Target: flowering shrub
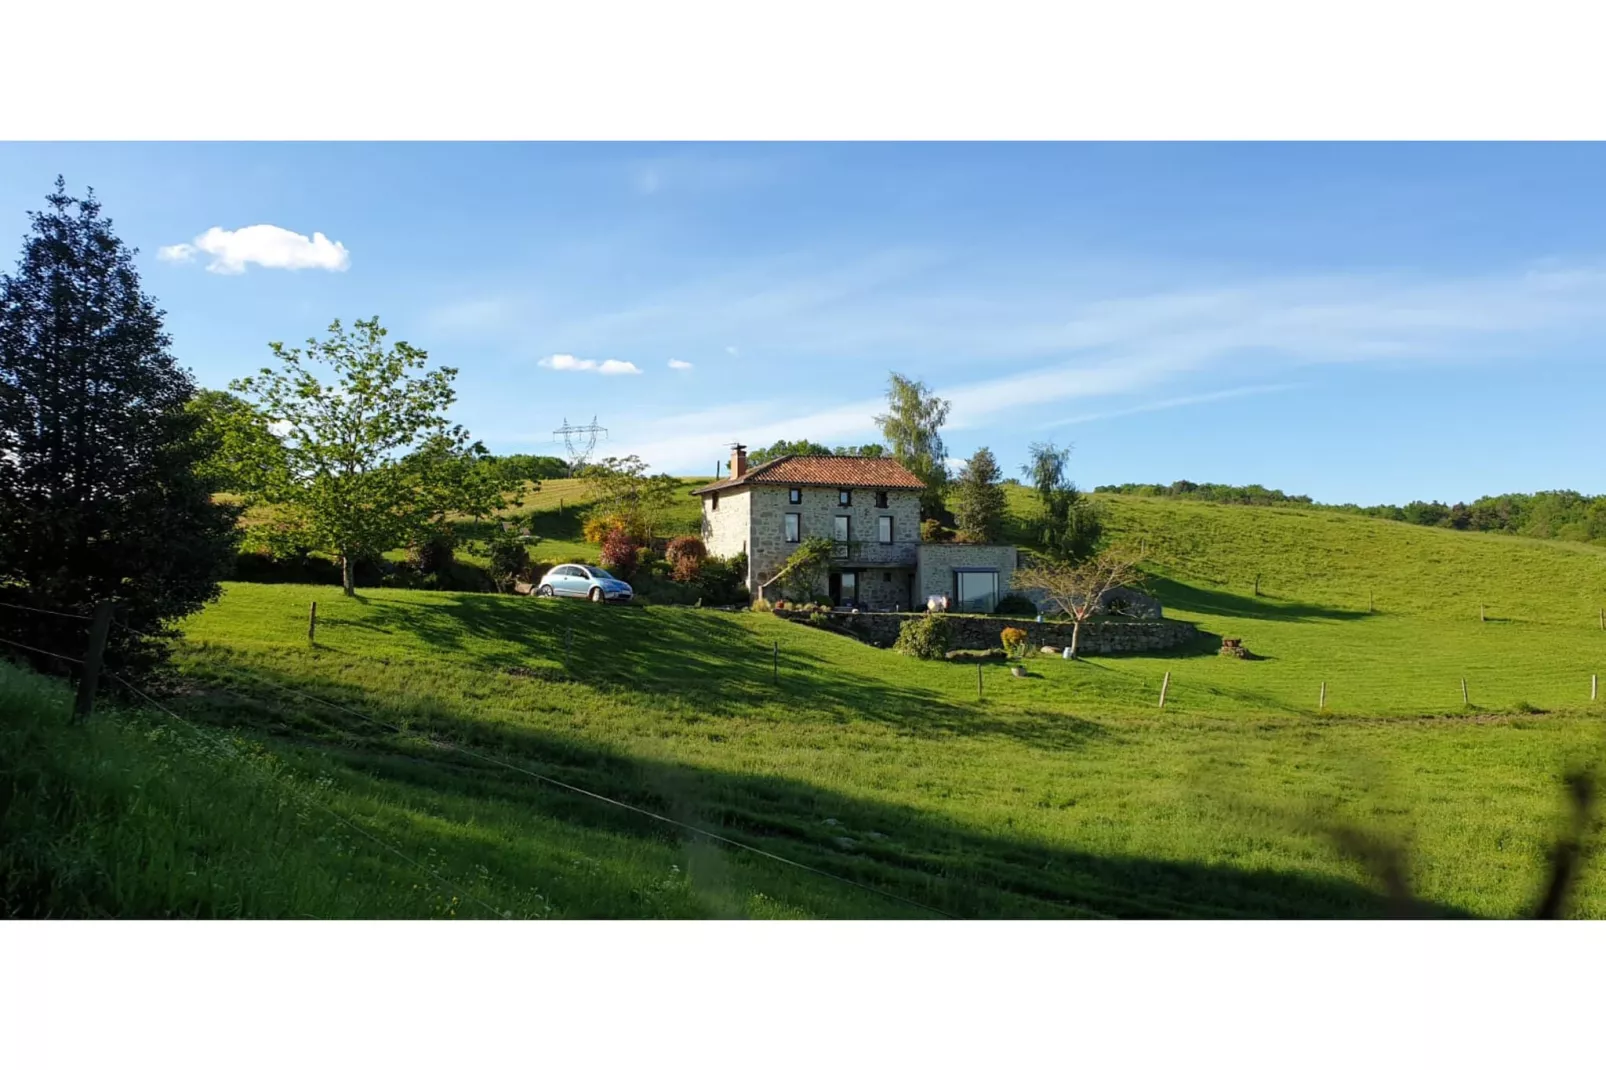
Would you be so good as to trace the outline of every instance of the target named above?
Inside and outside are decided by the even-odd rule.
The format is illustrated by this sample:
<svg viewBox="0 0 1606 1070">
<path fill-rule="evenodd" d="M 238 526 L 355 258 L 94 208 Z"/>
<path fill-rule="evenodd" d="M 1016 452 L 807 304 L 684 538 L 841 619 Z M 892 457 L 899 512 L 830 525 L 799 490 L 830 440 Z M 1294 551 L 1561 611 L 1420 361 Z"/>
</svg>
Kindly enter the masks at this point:
<svg viewBox="0 0 1606 1070">
<path fill-rule="evenodd" d="M 609 532 L 615 529 L 621 529 L 629 534 L 638 547 L 644 545 L 648 542 L 645 526 L 639 517 L 618 513 L 604 513 L 597 511 L 588 516 L 582 528 L 584 540 L 595 545 L 600 545 L 605 542 Z"/>
<path fill-rule="evenodd" d="M 706 547 L 700 538 L 692 535 L 682 535 L 671 540 L 666 548 L 665 557 L 670 566 L 672 578 L 678 582 L 689 583 L 696 582 L 708 553 Z"/>
<path fill-rule="evenodd" d="M 1026 650 L 1027 634 L 1023 629 L 1012 627 L 1007 627 L 1000 632 L 1001 644 L 1011 657 L 1024 657 Z"/>
</svg>

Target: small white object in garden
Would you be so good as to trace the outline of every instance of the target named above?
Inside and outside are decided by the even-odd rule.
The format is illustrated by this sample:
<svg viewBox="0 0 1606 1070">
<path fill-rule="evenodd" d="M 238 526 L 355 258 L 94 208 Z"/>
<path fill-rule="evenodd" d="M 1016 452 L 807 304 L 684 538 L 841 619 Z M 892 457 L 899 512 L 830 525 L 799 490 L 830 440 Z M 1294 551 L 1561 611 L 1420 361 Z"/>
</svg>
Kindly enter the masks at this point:
<svg viewBox="0 0 1606 1070">
<path fill-rule="evenodd" d="M 1062 659 L 1067 660 L 1071 660 L 1071 650 L 1069 646 L 1063 649 L 1062 655 Z"/>
</svg>

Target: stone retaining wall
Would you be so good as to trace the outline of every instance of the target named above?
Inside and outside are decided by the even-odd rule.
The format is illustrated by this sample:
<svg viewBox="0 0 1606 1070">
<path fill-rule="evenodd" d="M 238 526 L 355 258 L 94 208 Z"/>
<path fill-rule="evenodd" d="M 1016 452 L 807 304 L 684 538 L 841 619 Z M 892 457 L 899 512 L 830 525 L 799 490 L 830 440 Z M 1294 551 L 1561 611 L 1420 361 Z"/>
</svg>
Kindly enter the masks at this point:
<svg viewBox="0 0 1606 1070">
<path fill-rule="evenodd" d="M 1078 654 L 1101 655 L 1162 651 L 1184 646 L 1196 640 L 1199 634 L 1194 623 L 1174 620 L 1140 620 L 1099 618 L 1082 625 Z M 1033 650 L 1046 645 L 1063 647 L 1070 644 L 1072 627 L 1071 623 L 1045 622 L 994 616 L 979 616 L 945 613 L 952 631 L 952 649 L 986 649 L 1000 646 L 1000 633 L 1006 626 L 1023 629 Z M 831 613 L 832 623 L 846 627 L 873 645 L 889 648 L 896 640 L 903 622 L 925 614 L 862 612 L 858 614 Z M 790 619 L 807 615 L 784 610 L 776 615 Z"/>
</svg>

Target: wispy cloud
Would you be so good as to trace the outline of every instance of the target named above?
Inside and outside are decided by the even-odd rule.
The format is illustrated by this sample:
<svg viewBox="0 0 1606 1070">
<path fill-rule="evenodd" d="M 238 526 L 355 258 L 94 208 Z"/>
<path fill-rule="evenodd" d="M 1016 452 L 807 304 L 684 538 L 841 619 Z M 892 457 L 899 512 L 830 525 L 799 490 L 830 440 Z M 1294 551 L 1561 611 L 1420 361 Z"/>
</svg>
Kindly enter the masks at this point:
<svg viewBox="0 0 1606 1070">
<path fill-rule="evenodd" d="M 1054 426 L 1278 390 L 1295 368 L 1334 363 L 1527 359 L 1544 336 L 1606 321 L 1606 270 L 1598 265 L 1544 265 L 1484 276 L 1434 278 L 1388 273 L 1247 279 L 1223 286 L 1155 288 L 1113 296 L 1088 289 L 1086 280 L 1064 286 L 916 252 L 892 251 L 793 276 L 780 265 L 687 282 L 625 308 L 567 326 L 600 348 L 634 348 L 657 343 L 732 349 L 719 339 L 739 334 L 778 356 L 806 359 L 809 377 L 789 382 L 789 416 L 774 422 L 761 400 L 776 384 L 731 385 L 728 405 L 676 415 L 633 414 L 629 445 L 656 465 L 669 468 L 697 463 L 734 435 L 754 442 L 792 436 L 842 442 L 875 435 L 872 418 L 884 408 L 878 381 L 888 367 L 919 371 L 953 406 L 948 427 L 957 431 L 984 429 L 1029 414 L 1035 426 Z M 1187 385 L 1224 375 L 1279 384 L 1190 392 Z M 1100 402 L 1092 413 L 1065 414 L 1052 409 L 1075 401 Z M 852 390 L 863 400 L 842 402 L 842 390 Z"/>
<path fill-rule="evenodd" d="M 606 359 L 600 362 L 588 359 L 580 359 L 568 354 L 556 354 L 538 361 L 540 366 L 557 371 L 588 372 L 604 375 L 632 375 L 641 374 L 641 369 L 631 362 L 612 359 Z"/>
<path fill-rule="evenodd" d="M 636 192 L 644 196 L 679 193 L 721 193 L 753 186 L 774 178 L 782 165 L 774 156 L 752 157 L 695 150 L 639 160 L 630 165 L 630 179 Z"/>
<path fill-rule="evenodd" d="M 258 224 L 234 230 L 213 227 L 190 242 L 161 247 L 157 256 L 164 261 L 183 263 L 193 260 L 198 253 L 211 256 L 206 270 L 220 274 L 242 274 L 248 265 L 291 270 L 314 269 L 345 272 L 350 266 L 349 253 L 344 245 L 317 232 L 310 237 L 274 225 Z"/>
<path fill-rule="evenodd" d="M 690 362 L 672 358 L 668 362 L 668 367 L 673 370 L 680 371 L 690 371 L 695 366 Z"/>
<path fill-rule="evenodd" d="M 1040 426 L 1049 428 L 1119 418 L 1134 415 L 1239 398 L 1282 392 L 1299 388 L 1301 384 L 1285 383 L 1241 387 L 1179 397 L 1174 397 L 1118 409 L 1103 409 L 1085 414 L 1049 422 Z"/>
</svg>

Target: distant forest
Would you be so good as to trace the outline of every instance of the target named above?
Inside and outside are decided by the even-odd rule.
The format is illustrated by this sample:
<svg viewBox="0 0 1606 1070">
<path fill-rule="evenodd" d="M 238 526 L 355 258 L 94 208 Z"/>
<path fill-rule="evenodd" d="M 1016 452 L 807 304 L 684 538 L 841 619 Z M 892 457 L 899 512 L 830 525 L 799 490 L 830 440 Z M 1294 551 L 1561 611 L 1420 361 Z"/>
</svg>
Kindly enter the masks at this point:
<svg viewBox="0 0 1606 1070">
<path fill-rule="evenodd" d="M 1177 498 L 1233 504 L 1265 506 L 1285 506 L 1350 513 L 1432 527 L 1491 532 L 1606 545 L 1606 495 L 1591 496 L 1568 490 L 1503 494 L 1450 505 L 1436 501 L 1414 501 L 1402 506 L 1317 503 L 1307 495 L 1292 495 L 1256 484 L 1236 486 L 1182 480 L 1169 484 L 1122 484 L 1095 487 L 1095 493 Z"/>
</svg>

